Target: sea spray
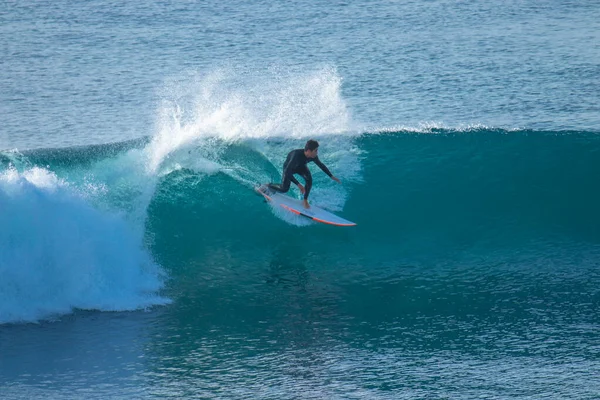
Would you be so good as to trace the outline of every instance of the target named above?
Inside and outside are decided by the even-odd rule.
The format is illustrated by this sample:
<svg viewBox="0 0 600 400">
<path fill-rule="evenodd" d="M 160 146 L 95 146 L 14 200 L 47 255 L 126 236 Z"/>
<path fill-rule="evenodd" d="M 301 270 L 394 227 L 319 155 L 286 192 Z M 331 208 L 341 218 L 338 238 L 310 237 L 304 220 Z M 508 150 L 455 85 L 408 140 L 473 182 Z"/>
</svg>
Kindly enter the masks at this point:
<svg viewBox="0 0 600 400">
<path fill-rule="evenodd" d="M 343 180 L 359 180 L 361 168 L 359 158 L 360 151 L 353 143 L 356 136 L 355 126 L 341 93 L 341 79 L 333 67 L 300 72 L 273 67 L 262 71 L 238 68 L 220 69 L 204 75 L 195 74 L 187 79 L 173 79 L 163 90 L 163 99 L 157 118 L 157 132 L 145 149 L 149 174 L 156 174 L 160 169 L 173 170 L 187 168 L 201 174 L 225 173 L 248 187 L 269 181 L 279 181 L 283 162 L 289 151 L 302 146 L 308 138 L 321 139 L 321 159 L 339 165 L 334 173 Z M 344 185 L 336 187 L 328 184 L 313 192 L 313 199 L 333 210 L 341 210 L 347 195 Z M 268 161 L 268 166 L 249 168 L 246 160 L 229 156 L 232 145 L 249 147 Z M 322 177 L 317 176 L 315 181 L 320 182 Z M 297 219 L 288 219 L 292 224 Z"/>
</svg>

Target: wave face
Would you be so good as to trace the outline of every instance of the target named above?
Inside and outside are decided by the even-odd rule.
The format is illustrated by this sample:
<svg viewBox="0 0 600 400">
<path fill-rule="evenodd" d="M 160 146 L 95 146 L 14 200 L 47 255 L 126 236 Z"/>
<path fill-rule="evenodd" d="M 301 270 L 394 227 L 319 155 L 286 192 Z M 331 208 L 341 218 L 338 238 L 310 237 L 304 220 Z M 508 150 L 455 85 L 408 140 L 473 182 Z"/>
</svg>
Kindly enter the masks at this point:
<svg viewBox="0 0 600 400">
<path fill-rule="evenodd" d="M 495 248 L 509 248 L 545 240 L 569 240 L 597 243 L 600 238 L 599 188 L 594 183 L 596 171 L 600 170 L 600 140 L 596 133 L 580 132 L 535 132 L 477 128 L 467 130 L 437 129 L 427 132 L 404 131 L 371 133 L 351 137 L 333 136 L 322 140 L 321 158 L 344 183 L 340 186 L 331 181 L 316 168 L 312 168 L 315 185 L 313 202 L 324 205 L 358 222 L 360 227 L 349 235 L 365 245 L 378 247 L 382 241 L 398 242 L 394 246 L 410 241 L 405 251 L 418 254 L 413 245 L 417 244 L 428 252 L 435 249 L 486 244 Z M 249 184 L 278 179 L 279 167 L 288 149 L 301 147 L 303 140 L 243 141 L 222 146 L 214 172 L 202 174 L 195 170 L 183 168 L 164 177 L 159 184 L 150 219 L 159 222 L 167 217 L 161 207 L 199 207 L 196 211 L 206 210 L 204 226 L 241 224 L 238 233 L 241 237 L 258 228 L 248 220 L 268 209 L 253 197 Z M 314 225 L 315 234 L 327 237 L 336 231 Z M 242 227 L 249 223 L 253 228 L 247 230 Z M 226 214 L 216 217 L 219 210 Z"/>
<path fill-rule="evenodd" d="M 288 149 L 300 147 L 305 138 L 244 138 L 233 142 L 212 137 L 200 139 L 169 153 L 156 172 L 147 172 L 149 163 L 132 170 L 133 160 L 147 159 L 147 150 L 157 145 L 154 140 L 76 149 L 40 150 L 25 154 L 5 153 L 0 185 L 1 225 L 2 304 L 1 321 L 33 320 L 76 308 L 110 310 L 138 308 L 167 301 L 155 293 L 162 287 L 162 274 L 152 257 L 156 257 L 176 275 L 183 253 L 195 258 L 227 247 L 251 254 L 285 240 L 285 246 L 326 253 L 331 260 L 359 258 L 367 270 L 372 265 L 392 265 L 461 256 L 470 259 L 502 260 L 517 255 L 569 264 L 597 253 L 600 240 L 600 191 L 594 183 L 600 167 L 600 135 L 588 132 L 533 132 L 477 128 L 464 131 L 445 129 L 364 133 L 360 135 L 333 135 L 322 138 L 322 159 L 344 183 L 336 185 L 317 169 L 312 171 L 316 185 L 311 199 L 359 223 L 355 229 L 330 228 L 270 208 L 252 192 L 252 184 L 277 179 L 280 165 Z"/>
<path fill-rule="evenodd" d="M 137 141 L 84 147 L 0 153 L 0 275 L 0 323 L 43 320 L 75 309 L 132 310 L 167 303 L 201 281 L 209 287 L 219 281 L 232 291 L 218 295 L 245 296 L 235 291 L 265 263 L 277 277 L 283 265 L 296 265 L 334 275 L 343 269 L 348 284 L 381 286 L 416 267 L 420 275 L 443 276 L 453 270 L 493 280 L 505 273 L 507 286 L 524 284 L 523 280 L 541 271 L 585 285 L 590 274 L 595 274 L 600 246 L 600 190 L 596 182 L 600 164 L 600 137 L 597 132 L 506 130 L 479 126 L 463 128 L 436 127 L 368 129 L 353 122 L 341 94 L 341 80 L 331 67 L 300 73 L 276 71 L 247 80 L 248 71 L 219 71 L 206 77 L 193 76 L 167 83 L 157 114 L 155 135 Z M 279 180 L 281 165 L 288 151 L 302 146 L 309 137 L 321 141 L 320 158 L 344 182 L 340 186 L 313 167 L 314 187 L 310 200 L 358 223 L 356 228 L 338 228 L 317 224 L 268 207 L 252 189 L 256 183 Z"/>
</svg>

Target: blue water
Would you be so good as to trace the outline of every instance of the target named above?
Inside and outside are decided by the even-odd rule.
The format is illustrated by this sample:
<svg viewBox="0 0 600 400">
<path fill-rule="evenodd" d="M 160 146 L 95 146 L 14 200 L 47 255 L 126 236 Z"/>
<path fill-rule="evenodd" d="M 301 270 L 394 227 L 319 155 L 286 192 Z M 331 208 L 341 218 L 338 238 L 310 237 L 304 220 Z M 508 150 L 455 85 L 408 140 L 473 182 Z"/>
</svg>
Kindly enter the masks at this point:
<svg viewBox="0 0 600 400">
<path fill-rule="evenodd" d="M 594 2 L 310 2 L 147 2 L 139 4 L 106 1 L 58 2 L 0 4 L 0 383 L 0 398 L 325 398 L 592 399 L 600 397 L 600 315 L 600 188 L 600 6 Z M 311 201 L 359 224 L 352 228 L 327 227 L 271 207 L 251 190 L 256 183 L 277 180 L 288 151 L 302 146 L 309 137 L 320 140 L 320 158 L 342 182 L 340 186 L 314 167 Z"/>
</svg>

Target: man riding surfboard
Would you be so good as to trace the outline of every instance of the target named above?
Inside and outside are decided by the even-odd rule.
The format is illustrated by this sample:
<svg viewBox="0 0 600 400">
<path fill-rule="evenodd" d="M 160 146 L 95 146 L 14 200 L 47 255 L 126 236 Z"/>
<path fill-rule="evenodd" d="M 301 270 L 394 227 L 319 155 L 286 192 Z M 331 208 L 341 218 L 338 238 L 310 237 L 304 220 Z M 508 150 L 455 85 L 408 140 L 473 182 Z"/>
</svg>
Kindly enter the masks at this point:
<svg viewBox="0 0 600 400">
<path fill-rule="evenodd" d="M 279 193 L 285 193 L 289 190 L 291 181 L 297 185 L 300 191 L 304 194 L 303 205 L 305 208 L 309 208 L 308 198 L 312 185 L 312 176 L 307 164 L 313 162 L 334 181 L 341 183 L 318 158 L 318 151 L 319 143 L 314 140 L 308 140 L 305 145 L 304 149 L 299 149 L 293 150 L 289 153 L 283 166 L 282 184 L 276 184 L 271 183 L 266 186 Z M 293 174 L 299 174 L 305 181 L 305 187 L 301 185 Z"/>
</svg>

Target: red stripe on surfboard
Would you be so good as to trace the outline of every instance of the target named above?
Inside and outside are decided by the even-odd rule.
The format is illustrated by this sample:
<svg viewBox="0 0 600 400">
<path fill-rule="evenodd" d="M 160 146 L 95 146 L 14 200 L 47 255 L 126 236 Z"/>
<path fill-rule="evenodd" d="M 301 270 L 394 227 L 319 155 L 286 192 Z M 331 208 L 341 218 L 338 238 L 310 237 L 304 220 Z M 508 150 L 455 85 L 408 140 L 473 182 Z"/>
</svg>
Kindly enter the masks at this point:
<svg viewBox="0 0 600 400">
<path fill-rule="evenodd" d="M 265 197 L 268 201 L 271 201 L 271 197 L 267 195 L 262 191 L 261 192 L 260 188 L 255 188 L 255 190 Z"/>
<path fill-rule="evenodd" d="M 344 224 L 331 222 L 331 221 L 322 220 L 317 218 L 311 217 L 314 220 L 323 223 L 338 226 L 356 226 L 356 223 Z"/>
<path fill-rule="evenodd" d="M 298 215 L 306 216 L 306 217 L 310 218 L 315 221 L 326 224 L 337 226 L 356 226 L 356 223 L 343 224 L 341 223 L 336 223 L 309 216 L 309 215 L 304 214 L 299 211 L 292 208 L 283 204 L 278 204 L 282 207 Z M 268 201 L 272 201 L 272 198 L 257 188 L 256 190 L 264 196 Z"/>
<path fill-rule="evenodd" d="M 305 215 L 298 211 L 285 205 L 281 204 L 280 205 L 280 206 L 296 214 L 301 215 Z M 306 216 L 310 218 L 310 216 L 307 216 L 306 214 Z"/>
</svg>

